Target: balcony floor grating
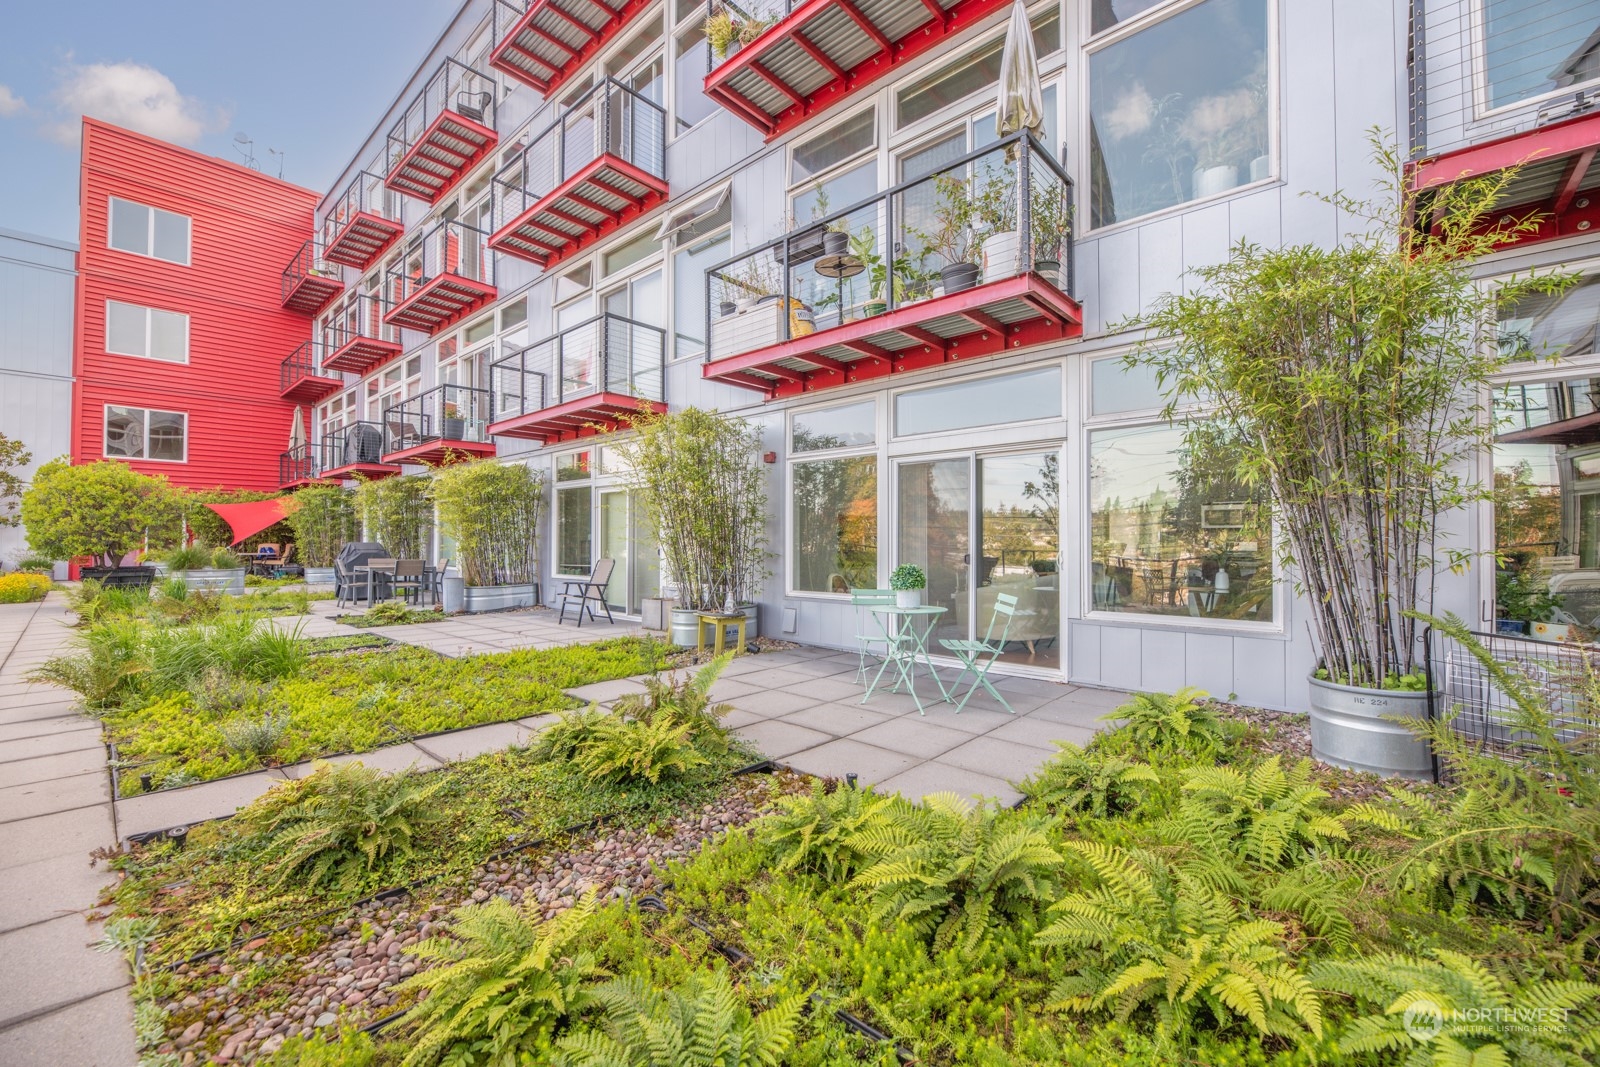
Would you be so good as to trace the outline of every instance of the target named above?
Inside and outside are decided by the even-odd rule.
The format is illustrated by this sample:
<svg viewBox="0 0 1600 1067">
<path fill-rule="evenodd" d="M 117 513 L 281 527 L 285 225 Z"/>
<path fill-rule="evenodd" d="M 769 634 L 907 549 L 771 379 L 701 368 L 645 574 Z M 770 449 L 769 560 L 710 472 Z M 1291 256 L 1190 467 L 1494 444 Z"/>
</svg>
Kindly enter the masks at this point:
<svg viewBox="0 0 1600 1067">
<path fill-rule="evenodd" d="M 334 262 L 362 270 L 391 246 L 403 231 L 403 226 L 398 222 L 367 212 L 360 212 L 353 216 L 340 230 L 324 251 L 324 257 Z"/>
<path fill-rule="evenodd" d="M 627 425 L 627 416 L 639 414 L 642 405 L 657 413 L 665 413 L 667 405 L 654 401 L 644 401 L 621 393 L 599 392 L 578 398 L 537 411 L 511 417 L 489 424 L 488 432 L 493 435 L 555 443 L 613 431 Z"/>
<path fill-rule="evenodd" d="M 597 158 L 501 228 L 487 242 L 492 249 L 548 268 L 663 204 L 668 194 L 668 183 L 608 153 Z"/>
<path fill-rule="evenodd" d="M 385 182 L 390 188 L 432 204 L 440 198 L 496 146 L 498 135 L 494 130 L 453 111 L 445 110 L 390 169 Z"/>
</svg>

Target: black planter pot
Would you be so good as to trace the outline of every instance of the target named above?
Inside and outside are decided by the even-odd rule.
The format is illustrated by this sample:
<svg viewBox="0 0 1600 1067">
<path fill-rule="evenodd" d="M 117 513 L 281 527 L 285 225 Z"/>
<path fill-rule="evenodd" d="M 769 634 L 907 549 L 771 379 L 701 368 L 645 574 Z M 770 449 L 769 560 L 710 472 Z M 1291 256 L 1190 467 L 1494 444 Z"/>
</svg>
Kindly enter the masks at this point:
<svg viewBox="0 0 1600 1067">
<path fill-rule="evenodd" d="M 448 440 L 465 440 L 466 427 L 465 420 L 457 417 L 446 417 L 442 419 L 443 429 L 443 439 Z"/>
<path fill-rule="evenodd" d="M 843 232 L 827 231 L 823 237 L 823 254 L 830 256 L 837 256 L 845 254 L 849 246 L 849 235 Z"/>
<path fill-rule="evenodd" d="M 946 265 L 940 271 L 945 294 L 964 291 L 976 287 L 979 271 L 975 263 L 959 262 Z"/>
<path fill-rule="evenodd" d="M 80 578 L 98 580 L 106 587 L 119 588 L 149 588 L 157 574 L 155 566 L 123 566 L 121 567 L 90 567 L 80 568 Z"/>
<path fill-rule="evenodd" d="M 737 306 L 734 302 L 728 301 L 722 301 L 719 305 L 719 315 L 722 317 L 727 317 L 735 314 L 737 310 Z"/>
</svg>

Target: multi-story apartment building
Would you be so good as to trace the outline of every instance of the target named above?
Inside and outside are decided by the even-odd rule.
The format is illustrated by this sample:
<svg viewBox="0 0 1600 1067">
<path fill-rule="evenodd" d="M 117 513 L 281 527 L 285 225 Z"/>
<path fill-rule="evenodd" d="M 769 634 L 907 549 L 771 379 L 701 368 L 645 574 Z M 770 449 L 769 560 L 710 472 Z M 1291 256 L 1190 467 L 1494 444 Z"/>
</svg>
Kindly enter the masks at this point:
<svg viewBox="0 0 1600 1067">
<path fill-rule="evenodd" d="M 1411 179 L 1423 186 L 1534 159 L 1508 191 L 1507 210 L 1549 209 L 1550 226 L 1485 265 L 1486 276 L 1535 264 L 1587 264 L 1599 120 L 1589 113 L 1600 5 L 1591 0 L 1043 0 L 1027 5 L 1042 78 L 1043 128 L 1036 138 L 996 134 L 996 84 L 1009 1 L 995 0 L 773 0 L 721 4 L 747 42 L 718 57 L 706 41 L 707 4 L 678 0 L 468 0 L 316 207 L 313 246 L 283 243 L 283 303 L 310 314 L 314 333 L 281 341 L 282 397 L 315 407 L 307 439 L 284 452 L 280 483 L 397 473 L 466 453 L 543 470 L 554 498 L 543 551 L 546 581 L 615 558 L 611 600 L 627 612 L 658 591 L 660 566 L 602 434 L 639 405 L 712 407 L 758 424 L 768 465 L 773 573 L 760 599 L 764 632 L 848 648 L 858 630 L 846 590 L 883 584 L 900 562 L 927 569 L 929 601 L 949 607 L 937 637 L 982 635 L 999 592 L 1017 595 L 1021 611 L 1000 669 L 1119 686 L 1168 690 L 1188 683 L 1270 708 L 1300 706 L 1313 654 L 1292 583 L 1274 567 L 1271 517 L 1248 489 L 1189 464 L 1154 379 L 1122 362 L 1142 337 L 1128 322 L 1238 242 L 1331 244 L 1356 222 L 1313 193 L 1366 194 L 1379 174 L 1367 141 L 1374 126 L 1417 148 Z M 1452 530 L 1459 547 L 1545 554 L 1578 605 L 1600 571 L 1600 462 L 1585 451 L 1600 411 L 1582 366 L 1595 341 L 1598 284 L 1515 315 L 1515 335 L 1564 348 L 1569 362 L 1510 375 L 1503 399 L 1526 435 L 1508 436 L 1493 462 L 1514 506 L 1476 511 Z M 1445 577 L 1440 606 L 1486 622 L 1495 618 L 1494 566 Z"/>
<path fill-rule="evenodd" d="M 69 429 L 72 406 L 72 332 L 76 245 L 43 237 L 0 230 L 0 432 L 22 443 L 32 456 L 31 462 L 14 472 L 26 482 L 37 466 L 70 452 Z M 0 567 L 12 565 L 29 554 L 22 528 L 0 526 Z"/>
<path fill-rule="evenodd" d="M 309 319 L 289 307 L 292 295 L 281 291 L 283 264 L 309 243 L 317 194 L 232 163 L 176 147 L 93 119 L 83 120 L 80 202 L 80 256 L 75 319 L 75 396 L 71 416 L 72 456 L 79 462 L 115 458 L 189 488 L 276 489 L 280 482 L 279 455 L 305 427 L 305 412 L 280 394 L 279 368 L 286 353 L 311 340 Z"/>
</svg>

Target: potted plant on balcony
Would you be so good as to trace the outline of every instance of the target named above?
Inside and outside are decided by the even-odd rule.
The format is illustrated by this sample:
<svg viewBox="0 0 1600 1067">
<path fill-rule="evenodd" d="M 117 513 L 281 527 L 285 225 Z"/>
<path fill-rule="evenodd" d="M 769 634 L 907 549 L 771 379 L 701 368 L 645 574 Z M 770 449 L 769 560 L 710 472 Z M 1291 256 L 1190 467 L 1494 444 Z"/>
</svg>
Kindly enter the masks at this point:
<svg viewBox="0 0 1600 1067">
<path fill-rule="evenodd" d="M 456 401 L 445 401 L 442 406 L 442 436 L 443 440 L 460 441 L 467 440 L 466 433 L 466 421 L 462 416 L 460 407 Z"/>
<path fill-rule="evenodd" d="M 926 587 L 926 576 L 922 568 L 912 564 L 900 564 L 890 575 L 890 588 L 895 591 L 897 606 L 903 608 L 914 608 L 921 606 L 922 592 Z"/>
<path fill-rule="evenodd" d="M 736 12 L 719 3 L 703 24 L 703 30 L 717 60 L 724 60 L 734 54 L 742 47 L 753 42 L 772 25 L 772 20 L 759 5 L 749 16 Z"/>
<path fill-rule="evenodd" d="M 1029 222 L 1033 251 L 1033 270 L 1059 289 L 1065 282 L 1062 266 L 1072 225 L 1072 208 L 1065 183 L 1036 177 L 1032 188 Z"/>
<path fill-rule="evenodd" d="M 671 639 L 680 647 L 697 645 L 699 613 L 722 613 L 731 607 L 747 616 L 748 637 L 759 634 L 759 610 L 753 599 L 766 575 L 766 475 L 757 458 L 760 432 L 745 422 L 693 407 L 663 415 L 644 408 L 630 419 L 633 432 L 615 443 L 623 461 L 624 482 L 635 492 L 660 546 L 667 574 L 676 588 L 676 607 L 671 613 Z"/>
<path fill-rule="evenodd" d="M 474 612 L 533 606 L 539 599 L 539 533 L 544 502 L 543 476 L 523 463 L 498 463 L 487 458 L 446 466 L 434 473 L 432 491 L 442 531 L 454 541 L 465 585 L 464 610 Z"/>
<path fill-rule="evenodd" d="M 1475 261 L 1540 224 L 1536 218 L 1492 224 L 1494 200 L 1507 176 L 1432 189 L 1431 218 L 1448 220 L 1438 231 L 1415 225 L 1422 212 L 1396 149 L 1378 144 L 1374 152 L 1387 175 L 1388 196 L 1365 204 L 1337 194 L 1327 198 L 1350 218 L 1368 220 L 1368 228 L 1329 248 L 1306 245 L 1267 249 L 1244 242 L 1221 264 L 1198 268 L 1188 294 L 1162 296 L 1141 322 L 1151 338 L 1128 362 L 1153 367 L 1169 387 L 1169 416 L 1201 404 L 1211 417 L 1182 422 L 1192 463 L 1213 462 L 1245 484 L 1264 488 L 1277 518 L 1280 562 L 1301 590 L 1320 663 L 1309 679 L 1312 752 L 1325 762 L 1392 775 L 1431 777 L 1429 744 L 1405 725 L 1426 717 L 1429 705 L 1422 638 L 1439 571 L 1466 567 L 1473 554 L 1445 544 L 1444 523 L 1465 507 L 1493 498 L 1476 472 L 1495 436 L 1488 384 L 1507 359 L 1493 342 L 1494 318 L 1484 310 L 1536 293 L 1558 294 L 1571 279 L 1546 274 L 1514 276 L 1486 294 L 1476 278 Z"/>
<path fill-rule="evenodd" d="M 354 492 L 338 486 L 312 486 L 295 492 L 287 520 L 291 527 L 305 566 L 304 579 L 309 584 L 332 584 L 335 579 L 333 564 L 336 556 L 345 543 L 356 540 L 359 533 Z"/>
<path fill-rule="evenodd" d="M 943 289 L 947 295 L 972 288 L 978 283 L 978 242 L 973 226 L 974 217 L 968 182 L 963 178 L 944 176 L 935 180 L 941 201 L 937 213 L 939 225 L 932 233 L 922 235 L 926 247 L 940 256 L 945 261 L 940 270 Z"/>
<path fill-rule="evenodd" d="M 975 189 L 971 209 L 974 228 L 980 236 L 982 277 L 985 283 L 1013 276 L 1023 269 L 1018 224 L 1018 189 L 1017 176 L 1011 164 L 991 171 Z"/>
<path fill-rule="evenodd" d="M 142 474 L 121 461 L 105 460 L 76 465 L 61 458 L 42 465 L 32 476 L 30 487 L 22 496 L 20 514 L 32 552 L 62 560 L 88 555 L 104 565 L 83 569 L 83 577 L 147 586 L 156 574 L 154 566 L 119 566 L 124 558 L 149 544 L 170 545 L 177 541 L 182 521 L 178 495 L 163 477 Z"/>
</svg>

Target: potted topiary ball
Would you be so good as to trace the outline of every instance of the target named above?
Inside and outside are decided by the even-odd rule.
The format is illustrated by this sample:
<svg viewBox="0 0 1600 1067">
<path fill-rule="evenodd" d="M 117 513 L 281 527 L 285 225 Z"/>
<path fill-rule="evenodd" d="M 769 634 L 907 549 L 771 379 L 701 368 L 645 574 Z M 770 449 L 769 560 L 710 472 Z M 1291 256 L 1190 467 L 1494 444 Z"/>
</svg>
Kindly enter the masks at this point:
<svg viewBox="0 0 1600 1067">
<path fill-rule="evenodd" d="M 913 608 L 921 605 L 922 591 L 926 586 L 926 576 L 921 568 L 912 564 L 904 564 L 897 567 L 890 575 L 890 587 L 895 591 L 897 606 L 903 608 Z"/>
</svg>

